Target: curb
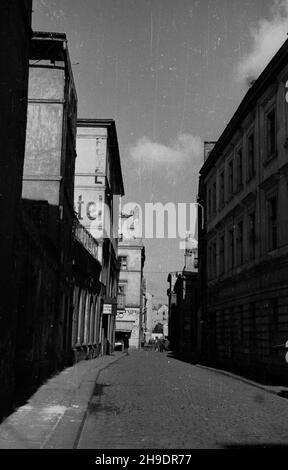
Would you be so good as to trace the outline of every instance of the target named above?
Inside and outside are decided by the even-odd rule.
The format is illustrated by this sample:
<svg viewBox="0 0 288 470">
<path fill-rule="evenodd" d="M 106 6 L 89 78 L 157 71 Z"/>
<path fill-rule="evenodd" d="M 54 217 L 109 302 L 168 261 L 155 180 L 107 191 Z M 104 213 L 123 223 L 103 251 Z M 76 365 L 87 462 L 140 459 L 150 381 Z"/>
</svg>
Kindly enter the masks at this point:
<svg viewBox="0 0 288 470">
<path fill-rule="evenodd" d="M 270 386 L 266 385 L 266 386 L 259 383 L 246 378 L 225 370 L 221 369 L 217 369 L 212 367 L 199 364 L 193 364 L 197 367 L 206 370 L 208 370 L 215 373 L 226 376 L 235 380 L 245 383 L 254 387 L 262 390 L 268 393 L 273 394 L 279 397 L 280 398 L 286 398 L 281 396 L 279 392 L 287 392 L 287 396 L 288 394 L 288 387 L 284 386 Z"/>
<path fill-rule="evenodd" d="M 95 378 L 94 383 L 93 390 L 89 398 L 84 415 L 82 419 L 81 424 L 78 430 L 77 436 L 75 440 L 72 449 L 77 449 L 79 441 L 81 437 L 82 431 L 87 417 L 88 411 L 88 407 L 93 397 L 94 393 L 95 385 L 101 372 L 110 366 L 110 365 L 115 363 L 122 359 L 122 358 L 126 356 L 126 353 L 123 353 L 120 357 L 116 358 L 108 364 L 99 369 Z"/>
<path fill-rule="evenodd" d="M 41 448 L 46 449 L 77 449 L 78 445 L 88 412 L 88 407 L 94 393 L 95 385 L 100 374 L 100 373 L 111 365 L 114 364 L 127 355 L 123 353 L 119 357 L 111 358 L 111 360 L 105 364 L 99 365 L 96 372 L 96 375 L 92 378 L 89 372 L 86 374 L 87 378 L 82 381 L 80 388 L 80 392 L 76 397 L 74 396 L 71 402 L 69 409 L 66 411 L 48 439 Z M 81 392 L 84 396 L 80 398 Z"/>
</svg>

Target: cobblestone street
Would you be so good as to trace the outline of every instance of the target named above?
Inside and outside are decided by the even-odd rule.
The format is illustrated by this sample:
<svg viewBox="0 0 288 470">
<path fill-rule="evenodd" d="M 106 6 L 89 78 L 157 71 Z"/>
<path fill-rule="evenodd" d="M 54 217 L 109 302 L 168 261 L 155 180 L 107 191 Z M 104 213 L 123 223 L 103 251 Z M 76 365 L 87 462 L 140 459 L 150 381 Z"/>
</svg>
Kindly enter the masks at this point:
<svg viewBox="0 0 288 470">
<path fill-rule="evenodd" d="M 288 404 L 287 400 L 232 377 L 171 358 L 168 354 L 149 351 L 134 351 L 100 373 L 78 444 L 78 448 L 87 449 L 170 449 L 182 449 L 246 447 L 288 445 Z"/>
</svg>

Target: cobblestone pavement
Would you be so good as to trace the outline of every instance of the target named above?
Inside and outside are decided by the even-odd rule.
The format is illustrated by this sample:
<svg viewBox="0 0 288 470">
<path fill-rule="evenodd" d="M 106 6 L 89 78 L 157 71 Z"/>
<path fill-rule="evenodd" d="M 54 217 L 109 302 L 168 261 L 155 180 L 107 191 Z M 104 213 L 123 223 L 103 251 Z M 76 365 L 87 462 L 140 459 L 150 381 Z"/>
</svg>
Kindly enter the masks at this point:
<svg viewBox="0 0 288 470">
<path fill-rule="evenodd" d="M 236 379 L 171 358 L 165 353 L 146 351 L 134 351 L 116 363 L 111 365 L 100 373 L 78 444 L 78 449 L 199 449 L 228 448 L 256 446 L 264 447 L 288 445 L 288 401 L 284 399 Z"/>
</svg>

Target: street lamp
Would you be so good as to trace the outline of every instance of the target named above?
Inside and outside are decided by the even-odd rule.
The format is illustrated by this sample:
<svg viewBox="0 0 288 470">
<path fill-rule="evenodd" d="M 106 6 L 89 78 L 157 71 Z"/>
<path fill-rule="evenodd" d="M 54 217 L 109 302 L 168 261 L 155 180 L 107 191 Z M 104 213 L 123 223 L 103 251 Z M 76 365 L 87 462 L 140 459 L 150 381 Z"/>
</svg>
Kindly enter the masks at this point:
<svg viewBox="0 0 288 470">
<path fill-rule="evenodd" d="M 205 209 L 203 205 L 201 203 L 197 202 L 195 204 L 201 208 L 201 229 L 204 230 L 204 213 Z"/>
</svg>

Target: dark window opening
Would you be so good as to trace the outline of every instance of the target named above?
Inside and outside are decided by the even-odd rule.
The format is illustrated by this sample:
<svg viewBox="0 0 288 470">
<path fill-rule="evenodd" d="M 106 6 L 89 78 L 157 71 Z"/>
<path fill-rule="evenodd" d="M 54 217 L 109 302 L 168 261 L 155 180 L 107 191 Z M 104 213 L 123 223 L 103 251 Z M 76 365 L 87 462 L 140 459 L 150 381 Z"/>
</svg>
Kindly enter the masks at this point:
<svg viewBox="0 0 288 470">
<path fill-rule="evenodd" d="M 220 265 L 219 266 L 220 274 L 223 274 L 225 271 L 225 237 L 224 235 L 220 237 L 219 246 L 219 261 Z"/>
<path fill-rule="evenodd" d="M 229 232 L 229 266 L 231 270 L 234 266 L 234 229 L 231 229 Z"/>
<path fill-rule="evenodd" d="M 248 138 L 248 150 L 247 148 L 248 156 L 248 179 L 250 180 L 255 174 L 255 150 L 254 133 L 252 133 Z"/>
<path fill-rule="evenodd" d="M 239 222 L 237 226 L 237 264 L 239 265 L 243 264 L 243 222 Z"/>
<path fill-rule="evenodd" d="M 266 117 L 267 133 L 267 157 L 268 159 L 272 157 L 276 152 L 276 115 L 275 108 L 268 113 Z"/>
<path fill-rule="evenodd" d="M 277 205 L 277 197 L 275 196 L 268 201 L 268 213 L 269 235 L 269 249 L 272 250 L 277 248 L 277 241 L 278 236 L 277 225 L 278 213 L 277 215 L 278 210 Z"/>
<path fill-rule="evenodd" d="M 255 213 L 251 213 L 250 215 L 249 213 L 249 256 L 250 260 L 254 259 L 255 258 L 256 248 L 256 240 L 255 221 Z"/>
<path fill-rule="evenodd" d="M 220 207 L 223 207 L 225 198 L 225 187 L 224 170 L 220 175 L 220 179 L 219 196 L 219 201 Z"/>
<path fill-rule="evenodd" d="M 127 270 L 127 256 L 119 256 L 118 258 L 120 265 L 120 270 Z"/>
<path fill-rule="evenodd" d="M 228 193 L 230 198 L 233 194 L 233 178 L 234 180 L 233 173 L 233 161 L 230 161 L 228 167 Z"/>
<path fill-rule="evenodd" d="M 237 171 L 236 175 L 237 179 L 237 190 L 239 190 L 242 188 L 243 182 L 243 166 L 242 153 L 242 149 L 239 149 L 237 153 L 236 161 L 237 165 Z"/>
</svg>

